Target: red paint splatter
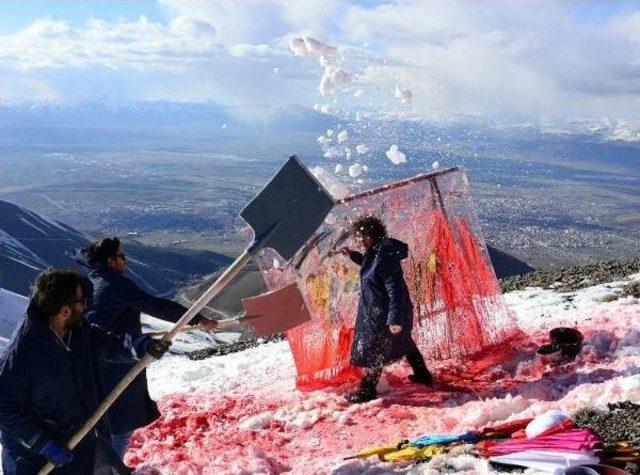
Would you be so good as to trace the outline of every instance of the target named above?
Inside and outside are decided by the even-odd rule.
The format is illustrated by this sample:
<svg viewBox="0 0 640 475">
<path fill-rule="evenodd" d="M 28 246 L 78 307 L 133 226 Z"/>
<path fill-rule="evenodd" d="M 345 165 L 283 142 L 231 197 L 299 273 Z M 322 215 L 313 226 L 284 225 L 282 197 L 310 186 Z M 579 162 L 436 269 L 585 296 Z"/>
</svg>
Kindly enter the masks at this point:
<svg viewBox="0 0 640 475">
<path fill-rule="evenodd" d="M 299 252 L 284 269 L 273 269 L 274 252 L 266 249 L 257 259 L 269 288 L 276 288 L 295 281 L 304 293 L 312 315 L 312 321 L 287 333 L 297 370 L 297 388 L 307 390 L 342 384 L 358 379 L 360 372 L 350 365 L 350 353 L 358 296 L 358 271 L 345 257 L 335 253 L 337 247 L 354 244 L 344 240 L 351 222 L 362 214 L 374 214 L 384 221 L 390 235 L 409 244 L 409 258 L 403 261 L 404 273 L 416 314 L 413 332 L 417 345 L 427 358 L 462 358 L 513 336 L 517 328 L 500 292 L 469 197 L 466 177 L 462 171 L 454 171 L 428 179 L 421 179 L 402 186 L 390 186 L 386 191 L 356 197 L 334 207 L 332 224 L 324 223 L 309 241 L 310 246 Z"/>
</svg>

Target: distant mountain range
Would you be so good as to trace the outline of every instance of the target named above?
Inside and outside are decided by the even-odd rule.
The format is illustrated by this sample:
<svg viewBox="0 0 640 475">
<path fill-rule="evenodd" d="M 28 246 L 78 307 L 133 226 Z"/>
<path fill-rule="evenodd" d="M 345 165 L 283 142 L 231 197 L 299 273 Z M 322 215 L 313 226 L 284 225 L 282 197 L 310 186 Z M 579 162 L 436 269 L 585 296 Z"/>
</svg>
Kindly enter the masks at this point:
<svg viewBox="0 0 640 475">
<path fill-rule="evenodd" d="M 21 295 L 29 295 L 31 286 L 37 274 L 47 267 L 76 269 L 83 272 L 87 270 L 78 265 L 68 254 L 72 250 L 86 246 L 92 241 L 90 237 L 65 224 L 39 215 L 15 204 L 0 199 L 0 287 Z M 179 287 L 192 283 L 198 278 L 216 271 L 232 262 L 229 257 L 214 252 L 204 251 L 165 249 L 160 250 L 151 246 L 145 246 L 137 242 L 124 240 L 124 244 L 129 260 L 130 277 L 144 288 L 157 294 L 173 294 Z"/>
<path fill-rule="evenodd" d="M 100 103 L 86 103 L 69 105 L 42 103 L 9 105 L 0 103 L 0 125 L 14 131 L 48 126 L 57 128 L 74 127 L 98 128 L 105 127 L 134 127 L 129 132 L 134 135 L 140 128 L 169 127 L 189 128 L 206 127 L 208 134 L 226 134 L 230 131 L 250 131 L 254 134 L 264 131 L 282 131 L 295 132 L 322 131 L 341 122 L 348 122 L 352 114 L 345 112 L 334 115 L 324 114 L 313 109 L 299 106 L 286 105 L 265 107 L 245 106 L 225 106 L 212 103 L 183 103 L 160 101 L 147 101 L 114 104 Z M 574 136 L 599 142 L 640 143 L 640 121 L 627 121 L 610 118 L 573 118 L 562 122 L 536 123 L 531 122 L 502 124 L 474 117 L 459 117 L 456 121 L 445 124 L 429 123 L 408 117 L 375 116 L 376 126 L 393 123 L 404 124 L 413 131 L 426 129 L 440 133 L 445 132 L 449 137 L 464 136 L 473 133 L 496 137 L 500 136 L 515 139 L 536 139 L 542 136 Z M 366 116 L 358 123 L 367 124 Z"/>
</svg>

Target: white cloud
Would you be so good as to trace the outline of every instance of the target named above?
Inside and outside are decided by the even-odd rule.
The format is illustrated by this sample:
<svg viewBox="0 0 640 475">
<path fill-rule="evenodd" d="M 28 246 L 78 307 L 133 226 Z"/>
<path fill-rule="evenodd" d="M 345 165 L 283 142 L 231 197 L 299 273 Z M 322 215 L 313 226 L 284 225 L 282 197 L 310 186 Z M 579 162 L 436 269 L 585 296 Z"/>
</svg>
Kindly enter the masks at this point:
<svg viewBox="0 0 640 475">
<path fill-rule="evenodd" d="M 159 0 L 169 20 L 155 23 L 143 17 L 133 20 L 107 21 L 95 17 L 82 25 L 42 18 L 15 34 L 0 37 L 0 69 L 4 84 L 0 88 L 0 100 L 19 100 L 34 91 L 36 99 L 79 100 L 95 91 L 126 100 L 146 99 L 212 101 L 228 104 L 249 104 L 256 110 L 263 104 L 291 103 L 312 107 L 322 92 L 337 98 L 344 89 L 350 96 L 343 102 L 323 105 L 325 113 L 347 110 L 358 102 L 360 111 L 371 113 L 357 97 L 365 90 L 367 101 L 391 114 L 406 114 L 432 120 L 477 117 L 516 121 L 575 116 L 633 119 L 640 118 L 640 11 L 610 1 L 609 18 L 585 15 L 595 3 L 550 2 L 427 2 L 406 0 L 370 6 L 336 0 L 293 2 L 282 0 Z M 293 38 L 316 38 L 301 44 L 315 59 L 295 58 L 288 45 Z M 394 100 L 395 85 L 412 92 L 410 101 L 403 95 Z"/>
</svg>

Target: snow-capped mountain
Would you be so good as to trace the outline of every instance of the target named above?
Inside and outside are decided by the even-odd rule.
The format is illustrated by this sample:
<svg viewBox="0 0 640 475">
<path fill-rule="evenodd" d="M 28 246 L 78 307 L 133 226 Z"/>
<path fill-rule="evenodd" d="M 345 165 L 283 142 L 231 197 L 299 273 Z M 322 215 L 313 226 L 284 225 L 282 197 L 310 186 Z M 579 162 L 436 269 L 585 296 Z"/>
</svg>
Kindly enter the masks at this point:
<svg viewBox="0 0 640 475">
<path fill-rule="evenodd" d="M 14 293 L 1 288 L 0 289 L 0 352 L 4 346 L 5 346 L 18 322 L 26 308 L 28 301 L 26 297 Z"/>
</svg>

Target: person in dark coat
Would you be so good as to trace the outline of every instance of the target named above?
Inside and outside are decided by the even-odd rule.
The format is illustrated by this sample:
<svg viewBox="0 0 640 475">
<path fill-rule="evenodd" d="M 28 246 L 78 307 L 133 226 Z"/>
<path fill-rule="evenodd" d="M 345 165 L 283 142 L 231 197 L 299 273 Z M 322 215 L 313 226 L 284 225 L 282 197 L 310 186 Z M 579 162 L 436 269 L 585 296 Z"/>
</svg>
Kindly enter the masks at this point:
<svg viewBox="0 0 640 475">
<path fill-rule="evenodd" d="M 49 461 L 55 465 L 57 474 L 93 474 L 130 473 L 110 446 L 108 423 L 103 418 L 85 438 L 71 451 L 65 445 L 75 432 L 87 421 L 106 395 L 99 371 L 99 360 L 133 362 L 147 350 L 159 358 L 169 345 L 144 336 L 133 343 L 117 337 L 86 321 L 82 316 L 85 309 L 84 278 L 73 271 L 47 270 L 38 275 L 28 307 L 0 361 L 0 439 L 2 446 L 2 468 L 5 475 L 20 475 L 35 474 Z"/>
<path fill-rule="evenodd" d="M 188 309 L 171 300 L 152 296 L 140 288 L 130 279 L 124 275 L 127 262 L 120 240 L 116 237 L 102 239 L 93 243 L 89 248 L 76 251 L 76 261 L 91 270 L 88 276 L 93 286 L 93 301 L 87 312 L 87 319 L 108 331 L 134 339 L 142 336 L 141 312 L 169 322 L 177 322 Z M 112 439 L 113 447 L 120 456 L 124 457 L 129 440 L 136 429 L 154 422 L 160 415 L 156 404 L 150 397 L 147 384 L 146 371 L 143 370 L 115 402 L 109 412 L 113 432 Z M 127 374 L 132 365 L 125 363 L 107 363 L 102 365 L 102 376 L 109 391 Z M 215 328 L 215 322 L 197 314 L 190 323 Z"/>
<path fill-rule="evenodd" d="M 433 385 L 433 378 L 426 366 L 423 358 L 411 336 L 413 325 L 413 307 L 403 275 L 401 261 L 409 256 L 407 243 L 388 237 L 384 224 L 376 217 L 368 216 L 360 219 L 352 225 L 352 231 L 364 253 L 345 248 L 341 251 L 360 267 L 360 292 L 353 344 L 351 350 L 351 364 L 365 369 L 359 390 L 346 396 L 350 402 L 359 403 L 377 398 L 376 387 L 384 366 L 405 357 L 415 373 L 409 377 L 412 382 L 428 385 Z"/>
</svg>

